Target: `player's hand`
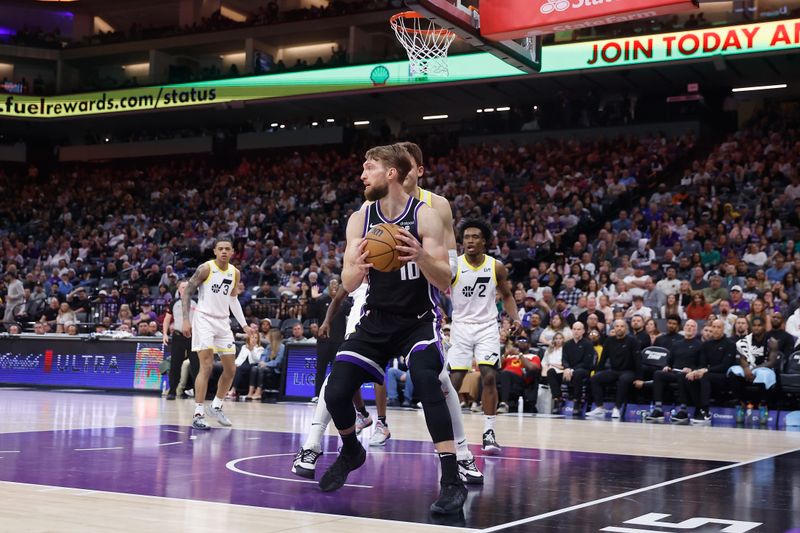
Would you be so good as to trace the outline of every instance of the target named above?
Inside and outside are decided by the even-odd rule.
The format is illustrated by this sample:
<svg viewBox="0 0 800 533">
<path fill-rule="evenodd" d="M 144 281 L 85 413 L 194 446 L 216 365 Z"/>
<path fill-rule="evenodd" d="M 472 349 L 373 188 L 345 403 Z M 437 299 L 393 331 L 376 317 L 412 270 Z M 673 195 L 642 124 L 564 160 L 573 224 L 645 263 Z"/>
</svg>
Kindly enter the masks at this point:
<svg viewBox="0 0 800 533">
<path fill-rule="evenodd" d="M 325 339 L 329 337 L 330 329 L 330 325 L 327 321 L 323 321 L 322 325 L 318 328 L 318 338 Z"/>
<path fill-rule="evenodd" d="M 510 333 L 517 336 L 522 329 L 522 325 L 520 321 L 518 320 L 514 320 L 511 326 Z"/>
<path fill-rule="evenodd" d="M 182 330 L 184 336 L 188 338 L 189 337 L 191 337 L 192 329 L 191 325 L 188 320 L 184 320 L 184 322 Z"/>
<path fill-rule="evenodd" d="M 255 335 L 257 329 L 249 325 L 244 327 L 244 332 L 249 338 L 251 335 Z"/>
<path fill-rule="evenodd" d="M 358 246 L 358 255 L 353 263 L 353 267 L 360 271 L 361 275 L 366 275 L 369 271 L 369 270 L 373 265 L 367 262 L 367 258 L 369 253 L 366 249 L 367 243 L 366 239 L 362 239 Z"/>
<path fill-rule="evenodd" d="M 396 248 L 400 254 L 399 257 L 399 261 L 406 262 L 417 261 L 424 251 L 420 242 L 408 231 L 402 228 L 401 228 L 396 236 L 402 244 L 396 245 Z"/>
</svg>

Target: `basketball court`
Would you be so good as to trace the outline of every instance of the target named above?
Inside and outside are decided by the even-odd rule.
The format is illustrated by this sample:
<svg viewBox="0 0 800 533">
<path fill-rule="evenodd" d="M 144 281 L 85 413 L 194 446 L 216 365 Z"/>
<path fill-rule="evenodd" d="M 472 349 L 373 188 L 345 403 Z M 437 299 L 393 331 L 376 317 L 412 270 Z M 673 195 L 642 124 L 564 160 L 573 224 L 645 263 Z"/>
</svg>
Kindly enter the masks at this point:
<svg viewBox="0 0 800 533">
<path fill-rule="evenodd" d="M 322 494 L 315 484 L 290 474 L 291 461 L 311 421 L 313 405 L 297 403 L 274 404 L 226 403 L 226 410 L 234 424 L 233 428 L 214 427 L 211 432 L 195 432 L 189 427 L 194 405 L 190 400 L 171 402 L 152 396 L 112 395 L 89 391 L 42 391 L 30 389 L 1 389 L 0 479 L 8 498 L 4 517 L 18 530 L 70 530 L 93 531 L 186 530 L 334 531 L 435 531 L 446 525 L 453 531 L 735 531 L 786 532 L 800 524 L 800 508 L 796 505 L 800 483 L 800 433 L 730 428 L 657 425 L 623 422 L 559 419 L 510 414 L 498 416 L 497 434 L 504 453 L 498 457 L 484 457 L 480 449 L 483 416 L 465 413 L 467 435 L 487 482 L 483 487 L 471 487 L 464 514 L 447 524 L 434 524 L 428 508 L 438 493 L 438 463 L 420 410 L 391 409 L 388 416 L 392 436 L 385 448 L 369 448 L 366 465 L 350 476 L 348 485 L 336 493 Z M 338 440 L 329 433 L 319 467 L 323 470 L 335 459 Z M 361 437 L 366 446 L 370 428 Z"/>
<path fill-rule="evenodd" d="M 393 436 L 383 448 L 369 448 L 366 464 L 350 476 L 347 485 L 335 493 L 322 493 L 315 482 L 293 476 L 289 467 L 310 426 L 314 405 L 306 403 L 226 403 L 225 409 L 234 426 L 199 433 L 190 427 L 195 402 L 188 400 L 168 401 L 156 395 L 112 394 L 88 390 L 43 390 L 32 388 L 0 388 L 0 485 L 7 496 L 1 531 L 151 531 L 378 532 L 474 531 L 478 532 L 597 531 L 634 533 L 687 531 L 760 532 L 800 532 L 800 432 L 735 428 L 658 425 L 631 422 L 508 414 L 498 416 L 496 431 L 503 453 L 494 457 L 481 453 L 482 414 L 464 413 L 469 445 L 486 480 L 482 487 L 471 486 L 462 516 L 438 518 L 428 512 L 438 493 L 439 464 L 420 409 L 391 409 L 387 420 Z M 409 76 L 447 76 L 447 52 L 456 38 L 531 75 L 541 69 L 541 37 L 569 24 L 600 25 L 615 17 L 655 16 L 693 9 L 690 0 L 631 1 L 627 9 L 615 7 L 623 2 L 587 2 L 580 10 L 560 0 L 497 2 L 478 10 L 444 0 L 408 0 L 407 10 L 392 17 L 391 28 L 410 56 Z M 318 478 L 336 457 L 339 438 L 329 431 L 317 471 Z M 360 437 L 366 448 L 372 427 Z"/>
</svg>

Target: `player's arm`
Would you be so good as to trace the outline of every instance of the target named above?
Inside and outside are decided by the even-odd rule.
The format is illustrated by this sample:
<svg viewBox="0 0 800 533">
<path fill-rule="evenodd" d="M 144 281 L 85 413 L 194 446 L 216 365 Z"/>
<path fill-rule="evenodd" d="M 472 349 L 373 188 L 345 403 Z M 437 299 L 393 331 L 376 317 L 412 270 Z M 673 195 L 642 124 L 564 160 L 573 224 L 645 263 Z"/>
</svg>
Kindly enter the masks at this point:
<svg viewBox="0 0 800 533">
<path fill-rule="evenodd" d="M 497 288 L 500 293 L 505 311 L 511 319 L 515 332 L 521 328 L 521 324 L 518 313 L 518 309 L 509 285 L 508 278 L 508 269 L 499 261 L 495 260 L 495 268 Z"/>
<path fill-rule="evenodd" d="M 330 304 L 326 312 L 323 322 L 320 326 L 318 332 L 318 336 L 321 338 L 328 338 L 329 335 L 330 325 L 334 317 L 338 312 L 341 307 L 343 302 L 349 293 L 340 287 Z"/>
<path fill-rule="evenodd" d="M 183 292 L 181 299 L 183 316 L 183 332 L 186 337 L 191 337 L 191 320 L 190 322 L 191 297 L 203 283 L 210 273 L 210 268 L 208 264 L 204 262 L 195 272 L 188 282 L 187 286 Z"/>
<path fill-rule="evenodd" d="M 172 315 L 170 310 L 167 310 L 163 322 L 163 326 L 162 333 L 163 331 L 162 341 L 164 345 L 168 343 L 169 330 L 172 320 Z"/>
<path fill-rule="evenodd" d="M 366 242 L 363 238 L 363 232 L 366 212 L 362 209 L 349 216 L 346 231 L 346 238 L 347 242 L 343 262 L 341 287 L 348 293 L 354 292 L 363 281 L 371 266 L 366 260 L 368 254 L 365 250 Z"/>
<path fill-rule="evenodd" d="M 246 321 L 240 301 L 238 299 L 238 287 L 240 279 L 240 271 L 235 268 L 234 275 L 234 287 L 230 294 L 229 307 L 230 310 L 244 332 L 248 335 L 252 332 Z"/>
<path fill-rule="evenodd" d="M 455 277 L 458 268 L 457 251 L 457 246 L 454 228 L 454 223 L 451 205 L 444 197 L 437 195 L 433 195 L 432 205 L 434 209 L 440 217 L 443 225 L 444 237 L 444 245 L 448 253 L 448 258 L 451 271 L 451 277 Z"/>
<path fill-rule="evenodd" d="M 412 261 L 416 263 L 428 281 L 443 292 L 449 290 L 451 279 L 451 273 L 446 250 L 443 244 L 443 225 L 438 213 L 424 205 L 420 209 L 418 213 L 418 232 L 422 240 L 421 244 L 412 234 L 405 229 L 401 229 L 397 236 L 403 244 L 395 247 L 400 253 L 400 261 L 407 263 Z"/>
</svg>

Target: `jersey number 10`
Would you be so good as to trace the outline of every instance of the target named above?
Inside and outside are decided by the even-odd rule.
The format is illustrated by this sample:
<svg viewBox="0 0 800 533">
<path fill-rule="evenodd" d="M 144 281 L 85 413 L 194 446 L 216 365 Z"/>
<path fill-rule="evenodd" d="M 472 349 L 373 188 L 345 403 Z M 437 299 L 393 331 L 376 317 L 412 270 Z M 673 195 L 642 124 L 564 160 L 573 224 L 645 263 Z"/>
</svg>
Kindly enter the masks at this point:
<svg viewBox="0 0 800 533">
<path fill-rule="evenodd" d="M 414 262 L 407 262 L 400 270 L 401 281 L 418 279 L 420 276 L 420 271 L 418 265 Z"/>
</svg>

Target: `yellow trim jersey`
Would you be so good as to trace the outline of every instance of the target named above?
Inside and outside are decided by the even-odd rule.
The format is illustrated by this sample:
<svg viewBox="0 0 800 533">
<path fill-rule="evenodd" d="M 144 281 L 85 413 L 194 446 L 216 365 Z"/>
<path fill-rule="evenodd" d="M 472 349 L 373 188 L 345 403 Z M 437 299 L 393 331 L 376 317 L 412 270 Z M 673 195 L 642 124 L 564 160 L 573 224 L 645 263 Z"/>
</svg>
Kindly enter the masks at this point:
<svg viewBox="0 0 800 533">
<path fill-rule="evenodd" d="M 213 259 L 205 264 L 210 267 L 210 273 L 199 288 L 199 299 L 196 310 L 199 312 L 212 317 L 223 319 L 228 319 L 230 315 L 229 305 L 231 295 L 235 287 L 235 274 L 236 270 L 233 265 L 228 264 L 227 269 L 222 270 Z"/>
<path fill-rule="evenodd" d="M 497 320 L 498 312 L 496 301 L 497 288 L 496 265 L 496 260 L 488 255 L 484 254 L 484 261 L 478 266 L 473 266 L 468 263 L 465 255 L 458 256 L 458 268 L 452 284 L 451 294 L 453 309 L 453 322 L 481 324 Z"/>
</svg>

